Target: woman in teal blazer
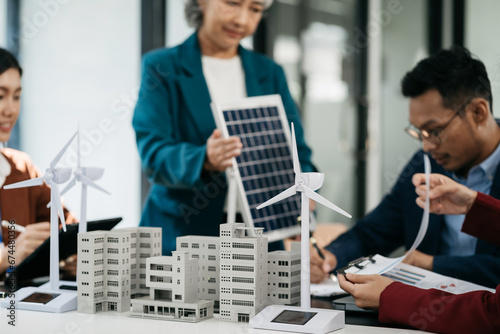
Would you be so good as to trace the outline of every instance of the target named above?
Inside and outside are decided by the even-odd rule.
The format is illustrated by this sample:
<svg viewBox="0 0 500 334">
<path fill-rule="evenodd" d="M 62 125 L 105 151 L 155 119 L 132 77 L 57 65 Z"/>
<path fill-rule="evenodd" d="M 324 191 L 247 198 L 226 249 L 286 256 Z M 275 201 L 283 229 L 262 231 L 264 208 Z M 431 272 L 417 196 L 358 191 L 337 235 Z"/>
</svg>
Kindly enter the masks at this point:
<svg viewBox="0 0 500 334">
<path fill-rule="evenodd" d="M 133 118 L 133 125 L 143 168 L 153 184 L 142 214 L 140 226 L 157 226 L 163 228 L 163 255 L 169 255 L 176 247 L 176 237 L 184 235 L 219 236 L 219 225 L 223 219 L 223 210 L 227 189 L 224 168 L 210 168 L 217 164 L 207 157 L 207 139 L 212 138 L 216 127 L 210 107 L 211 98 L 202 67 L 202 55 L 225 58 L 233 54 L 241 58 L 247 97 L 272 94 L 281 94 L 289 123 L 294 121 L 301 167 L 305 173 L 316 170 L 311 162 L 311 151 L 306 145 L 298 112 L 288 89 L 283 69 L 267 57 L 245 49 L 238 44 L 240 40 L 255 31 L 263 10 L 272 1 L 266 0 L 260 4 L 250 0 L 235 2 L 223 0 L 188 1 L 187 6 L 200 6 L 201 21 L 196 32 L 180 45 L 169 49 L 154 50 L 143 57 L 142 82 Z M 235 153 L 228 158 L 239 154 Z"/>
</svg>

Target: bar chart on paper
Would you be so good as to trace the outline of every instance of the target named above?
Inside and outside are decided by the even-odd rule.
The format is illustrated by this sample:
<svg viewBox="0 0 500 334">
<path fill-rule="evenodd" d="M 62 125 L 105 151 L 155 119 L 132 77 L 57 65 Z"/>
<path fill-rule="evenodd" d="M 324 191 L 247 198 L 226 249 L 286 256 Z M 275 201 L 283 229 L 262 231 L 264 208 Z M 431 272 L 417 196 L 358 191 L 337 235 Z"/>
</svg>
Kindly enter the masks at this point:
<svg viewBox="0 0 500 334">
<path fill-rule="evenodd" d="M 435 273 L 430 271 L 406 264 L 400 262 L 400 264 L 384 275 L 396 281 L 399 281 L 406 284 L 411 285 L 424 289 L 436 289 L 452 293 L 457 294 L 480 290 L 486 290 L 491 292 L 495 292 L 495 290 L 469 282 Z"/>
<path fill-rule="evenodd" d="M 405 269 L 398 267 L 385 274 L 385 276 L 387 276 L 393 279 L 401 282 L 404 283 L 412 285 L 416 285 L 420 283 L 426 276 L 420 273 L 420 274 L 415 272 L 415 270 L 411 269 Z"/>
</svg>

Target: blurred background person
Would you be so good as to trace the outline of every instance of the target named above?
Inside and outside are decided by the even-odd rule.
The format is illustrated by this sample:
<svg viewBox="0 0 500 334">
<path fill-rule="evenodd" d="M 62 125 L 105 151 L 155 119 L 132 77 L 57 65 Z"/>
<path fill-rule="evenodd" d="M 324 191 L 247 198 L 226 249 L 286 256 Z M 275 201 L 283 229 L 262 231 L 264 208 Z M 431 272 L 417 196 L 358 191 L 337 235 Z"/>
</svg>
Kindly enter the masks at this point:
<svg viewBox="0 0 500 334">
<path fill-rule="evenodd" d="M 4 274 L 9 266 L 8 255 L 15 257 L 15 265 L 19 264 L 43 243 L 50 235 L 50 210 L 46 207 L 50 200 L 50 188 L 45 184 L 38 186 L 6 190 L 2 186 L 42 176 L 26 154 L 16 150 L 5 147 L 20 113 L 21 88 L 21 81 L 22 69 L 13 55 L 7 50 L 0 48 L 0 141 L 2 146 L 0 150 L 0 219 L 27 227 L 23 233 L 16 233 L 14 248 L 0 247 L 0 277 Z M 9 232 L 8 228 L 2 226 L 3 244 L 7 245 Z M 70 224 L 76 222 L 76 218 L 65 209 L 66 222 Z M 15 251 L 9 254 L 9 249 Z"/>
<path fill-rule="evenodd" d="M 242 146 L 238 137 L 224 138 L 216 127 L 210 107 L 211 101 L 222 102 L 263 95 L 280 93 L 289 123 L 294 121 L 302 172 L 316 171 L 311 160 L 311 151 L 305 144 L 303 130 L 297 108 L 290 94 L 283 69 L 267 57 L 245 49 L 240 44 L 241 40 L 254 34 L 265 9 L 271 5 L 272 0 L 187 0 L 185 7 L 186 19 L 197 31 L 180 45 L 173 48 L 154 50 L 143 57 L 142 80 L 138 101 L 134 112 L 133 123 L 142 166 L 153 184 L 143 210 L 140 225 L 163 227 L 163 255 L 169 255 L 176 247 L 176 237 L 184 235 L 196 235 L 219 236 L 219 223 L 224 222 L 224 205 L 226 200 L 227 186 L 224 172 L 231 164 L 231 159 L 240 155 Z M 279 248 L 282 243 L 269 246 Z"/>
</svg>

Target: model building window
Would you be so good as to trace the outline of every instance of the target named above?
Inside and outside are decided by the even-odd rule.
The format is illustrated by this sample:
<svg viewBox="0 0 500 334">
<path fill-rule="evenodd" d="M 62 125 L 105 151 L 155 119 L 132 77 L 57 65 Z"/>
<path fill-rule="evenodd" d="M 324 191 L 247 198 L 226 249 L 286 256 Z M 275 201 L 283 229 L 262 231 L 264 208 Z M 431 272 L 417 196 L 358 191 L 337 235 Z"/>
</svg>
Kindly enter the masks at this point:
<svg viewBox="0 0 500 334">
<path fill-rule="evenodd" d="M 254 267 L 248 266 L 243 266 L 233 265 L 232 270 L 235 271 L 253 272 L 254 272 Z"/>
</svg>

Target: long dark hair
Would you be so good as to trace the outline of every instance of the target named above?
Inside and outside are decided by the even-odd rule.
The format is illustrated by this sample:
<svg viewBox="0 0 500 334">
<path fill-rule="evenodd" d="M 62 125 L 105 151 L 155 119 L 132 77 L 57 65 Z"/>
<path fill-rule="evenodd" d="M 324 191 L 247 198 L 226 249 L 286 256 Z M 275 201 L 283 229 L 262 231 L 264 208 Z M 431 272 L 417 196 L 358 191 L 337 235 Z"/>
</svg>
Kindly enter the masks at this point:
<svg viewBox="0 0 500 334">
<path fill-rule="evenodd" d="M 18 70 L 20 75 L 22 75 L 22 69 L 19 64 L 17 60 L 13 55 L 13 54 L 6 50 L 2 48 L 0 48 L 0 74 L 2 74 L 6 71 L 12 68 L 16 69 Z"/>
</svg>

